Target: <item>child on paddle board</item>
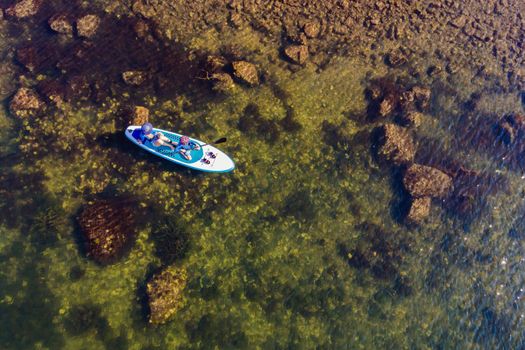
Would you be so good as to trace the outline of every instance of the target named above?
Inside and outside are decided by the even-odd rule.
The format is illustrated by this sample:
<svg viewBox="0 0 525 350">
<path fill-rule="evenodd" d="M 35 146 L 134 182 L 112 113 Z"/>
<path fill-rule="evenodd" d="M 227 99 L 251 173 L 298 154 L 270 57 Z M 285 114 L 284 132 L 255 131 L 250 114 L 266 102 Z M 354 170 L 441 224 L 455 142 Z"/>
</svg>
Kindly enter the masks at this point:
<svg viewBox="0 0 525 350">
<path fill-rule="evenodd" d="M 185 159 L 190 160 L 192 159 L 190 154 L 192 149 L 199 150 L 200 146 L 196 143 L 192 141 L 190 141 L 189 137 L 186 136 L 182 136 L 179 141 L 179 143 L 175 150 L 175 151 L 180 153 Z"/>
<path fill-rule="evenodd" d="M 164 136 L 161 132 L 157 132 L 153 135 L 153 127 L 151 123 L 147 122 L 142 125 L 140 133 L 136 139 L 139 144 L 145 143 L 145 141 L 149 141 L 156 147 L 165 146 L 169 147 L 173 152 L 177 144 L 172 141 L 168 138 Z"/>
</svg>

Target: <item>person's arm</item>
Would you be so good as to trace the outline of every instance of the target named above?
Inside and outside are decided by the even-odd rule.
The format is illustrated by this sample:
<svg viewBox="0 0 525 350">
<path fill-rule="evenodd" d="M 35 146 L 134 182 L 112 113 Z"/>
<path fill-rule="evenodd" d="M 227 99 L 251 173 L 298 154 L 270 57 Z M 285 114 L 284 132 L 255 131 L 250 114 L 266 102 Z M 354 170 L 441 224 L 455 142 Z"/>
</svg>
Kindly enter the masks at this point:
<svg viewBox="0 0 525 350">
<path fill-rule="evenodd" d="M 139 130 L 134 130 L 132 134 L 132 137 L 140 144 L 144 143 L 142 141 L 142 132 Z"/>
<path fill-rule="evenodd" d="M 146 135 L 142 133 L 141 133 L 139 137 L 140 138 L 136 140 L 141 144 L 145 142 L 147 140 L 151 141 L 154 137 L 154 135 L 150 134 Z"/>
</svg>

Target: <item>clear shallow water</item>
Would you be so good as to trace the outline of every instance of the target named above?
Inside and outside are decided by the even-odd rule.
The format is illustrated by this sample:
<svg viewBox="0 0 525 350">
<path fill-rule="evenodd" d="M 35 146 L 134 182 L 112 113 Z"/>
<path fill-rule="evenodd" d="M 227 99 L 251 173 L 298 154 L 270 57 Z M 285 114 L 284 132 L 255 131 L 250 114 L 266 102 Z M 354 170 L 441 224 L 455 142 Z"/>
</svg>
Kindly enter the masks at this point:
<svg viewBox="0 0 525 350">
<path fill-rule="evenodd" d="M 239 46 L 246 57 L 264 73 L 264 84 L 252 89 L 237 86 L 228 97 L 215 97 L 203 82 L 194 82 L 192 87 L 175 84 L 159 89 L 159 82 L 137 90 L 124 86 L 118 74 L 143 62 L 148 56 L 116 56 L 113 65 L 77 68 L 81 74 L 104 72 L 105 94 L 70 103 L 61 111 L 51 108 L 41 118 L 22 121 L 7 113 L 8 92 L 1 114 L 2 146 L 0 264 L 0 344 L 6 349 L 31 349 L 268 348 L 519 348 L 522 342 L 522 186 L 520 162 L 506 162 L 493 141 L 481 142 L 484 122 L 493 123 L 501 113 L 523 112 L 518 93 L 498 94 L 495 83 L 462 71 L 452 77 L 414 79 L 404 70 L 389 71 L 384 65 L 374 66 L 364 60 L 336 58 L 321 72 L 309 65 L 292 74 L 273 48 L 266 46 L 249 30 L 218 36 L 212 32 L 195 39 L 186 50 L 213 50 L 226 43 Z M 429 221 L 418 228 L 409 228 L 396 219 L 396 206 L 399 201 L 399 174 L 373 159 L 369 134 L 376 125 L 365 119 L 367 104 L 364 92 L 371 79 L 389 74 L 432 87 L 432 105 L 417 132 L 419 161 L 447 167 L 451 157 L 469 169 L 482 171 L 488 179 L 476 194 L 476 210 L 464 217 L 435 201 Z M 223 148 L 238 163 L 235 172 L 226 176 L 197 174 L 168 164 L 134 148 L 122 137 L 123 111 L 137 103 L 151 109 L 153 122 L 161 128 L 190 132 L 203 141 L 228 136 Z M 137 212 L 148 212 L 132 251 L 118 263 L 102 267 L 85 258 L 77 242 L 75 219 L 83 203 L 100 192 L 131 194 L 138 200 Z M 190 244 L 185 257 L 174 262 L 187 268 L 189 277 L 182 308 L 168 324 L 153 328 L 146 323 L 143 292 L 145 280 L 162 264 L 152 235 L 165 220 L 187 232 Z M 33 28 L 34 23 L 10 25 L 3 24 L 3 64 L 14 62 L 8 51 L 33 37 L 44 42 L 54 37 Z M 33 85 L 68 74 L 50 69 L 37 78 L 16 66 L 13 76 L 24 74 L 22 85 Z M 183 84 L 193 71 L 191 60 L 184 67 L 167 65 L 162 72 Z M 152 55 L 153 64 L 171 63 L 182 54 L 179 49 Z M 37 127 L 45 128 L 46 142 L 31 139 Z M 93 138 L 93 124 L 105 131 L 101 137 Z M 61 138 L 50 128 L 51 122 L 60 124 Z M 482 94 L 476 104 L 471 102 L 474 91 Z M 299 128 L 282 121 L 291 116 Z M 504 176 L 506 187 L 495 181 Z"/>
</svg>

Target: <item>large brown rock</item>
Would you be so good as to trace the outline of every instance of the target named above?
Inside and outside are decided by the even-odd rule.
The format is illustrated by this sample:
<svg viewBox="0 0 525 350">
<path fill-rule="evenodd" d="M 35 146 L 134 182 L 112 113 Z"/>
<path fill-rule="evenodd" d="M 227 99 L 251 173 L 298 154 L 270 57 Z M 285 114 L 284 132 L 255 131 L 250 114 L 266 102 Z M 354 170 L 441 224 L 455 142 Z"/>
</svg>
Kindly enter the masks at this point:
<svg viewBox="0 0 525 350">
<path fill-rule="evenodd" d="M 105 199 L 100 199 L 86 205 L 79 216 L 78 221 L 85 243 L 87 256 L 102 264 L 110 263 L 118 259 L 134 241 L 135 233 L 135 229 L 134 220 L 137 213 L 134 213 L 132 203 L 126 200 L 118 199 L 107 200 Z"/>
<path fill-rule="evenodd" d="M 423 197 L 421 198 L 415 198 L 412 202 L 408 213 L 406 217 L 407 223 L 412 224 L 419 224 L 425 219 L 429 216 L 431 204 L 431 197 Z"/>
<path fill-rule="evenodd" d="M 56 32 L 61 34 L 72 35 L 73 31 L 73 26 L 70 20 L 66 14 L 60 14 L 60 13 L 52 16 L 48 21 L 48 23 L 51 29 Z"/>
<path fill-rule="evenodd" d="M 148 302 L 150 311 L 149 316 L 149 322 L 152 324 L 162 324 L 168 321 L 177 311 L 180 308 L 182 299 L 182 292 L 185 288 L 187 275 L 185 269 L 171 266 L 159 273 L 153 276 L 151 280 L 147 284 L 147 290 Z"/>
<path fill-rule="evenodd" d="M 14 114 L 18 116 L 23 117 L 28 115 L 33 112 L 37 111 L 43 108 L 44 104 L 36 92 L 28 88 L 20 88 L 14 96 L 10 103 L 10 111 Z"/>
<path fill-rule="evenodd" d="M 452 179 L 450 176 L 438 169 L 417 164 L 414 164 L 408 168 L 403 177 L 403 183 L 405 188 L 413 198 L 428 197 L 443 198 L 449 193 L 452 188 Z"/>
<path fill-rule="evenodd" d="M 232 63 L 232 64 L 235 77 L 244 82 L 250 85 L 259 85 L 259 78 L 257 70 L 254 64 L 244 61 L 236 61 Z"/>
<path fill-rule="evenodd" d="M 97 15 L 89 14 L 84 16 L 77 19 L 76 25 L 77 33 L 80 37 L 89 38 L 93 37 L 96 33 L 100 24 L 100 19 Z"/>
<path fill-rule="evenodd" d="M 294 63 L 299 64 L 301 65 L 305 63 L 308 58 L 309 54 L 308 47 L 305 45 L 291 45 L 287 47 L 286 47 L 284 51 L 285 56 L 288 58 Z"/>
<path fill-rule="evenodd" d="M 17 18 L 24 18 L 36 15 L 38 12 L 44 0 L 21 0 L 6 9 L 5 13 L 9 16 Z"/>
<path fill-rule="evenodd" d="M 397 165 L 409 163 L 413 161 L 415 155 L 416 149 L 414 142 L 408 129 L 392 124 L 386 124 L 380 127 L 381 138 L 382 144 L 379 149 L 378 155 L 388 161 L 390 161 Z"/>
</svg>

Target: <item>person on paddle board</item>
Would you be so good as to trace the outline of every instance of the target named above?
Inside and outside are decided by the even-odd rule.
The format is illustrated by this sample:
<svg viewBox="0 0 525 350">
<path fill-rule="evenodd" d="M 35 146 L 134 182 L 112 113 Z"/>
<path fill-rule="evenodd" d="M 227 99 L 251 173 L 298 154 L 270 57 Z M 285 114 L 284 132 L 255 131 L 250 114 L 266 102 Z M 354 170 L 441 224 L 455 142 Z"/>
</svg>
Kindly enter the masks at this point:
<svg viewBox="0 0 525 350">
<path fill-rule="evenodd" d="M 196 143 L 192 141 L 190 141 L 189 137 L 185 136 L 182 136 L 179 141 L 178 145 L 175 149 L 175 151 L 180 153 L 185 159 L 189 160 L 193 159 L 191 157 L 191 150 L 199 150 L 200 146 Z"/>
<path fill-rule="evenodd" d="M 154 147 L 166 146 L 169 147 L 173 152 L 177 144 L 172 141 L 166 137 L 160 132 L 153 133 L 153 127 L 151 123 L 147 122 L 142 125 L 140 133 L 138 138 L 136 138 L 137 142 L 141 144 L 145 143 L 146 141 L 150 141 Z"/>
</svg>

